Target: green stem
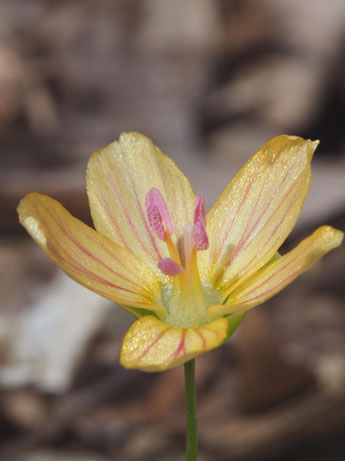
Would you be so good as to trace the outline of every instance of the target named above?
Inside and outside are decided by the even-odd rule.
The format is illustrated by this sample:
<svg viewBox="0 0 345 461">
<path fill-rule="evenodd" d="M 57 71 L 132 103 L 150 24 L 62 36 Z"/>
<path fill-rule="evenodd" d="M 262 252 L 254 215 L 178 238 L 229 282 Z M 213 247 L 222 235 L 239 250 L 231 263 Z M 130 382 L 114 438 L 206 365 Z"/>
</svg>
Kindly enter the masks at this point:
<svg viewBox="0 0 345 461">
<path fill-rule="evenodd" d="M 195 461 L 197 458 L 197 450 L 198 440 L 197 429 L 196 406 L 195 376 L 195 361 L 194 359 L 184 364 L 185 380 L 186 409 L 186 461 Z"/>
</svg>

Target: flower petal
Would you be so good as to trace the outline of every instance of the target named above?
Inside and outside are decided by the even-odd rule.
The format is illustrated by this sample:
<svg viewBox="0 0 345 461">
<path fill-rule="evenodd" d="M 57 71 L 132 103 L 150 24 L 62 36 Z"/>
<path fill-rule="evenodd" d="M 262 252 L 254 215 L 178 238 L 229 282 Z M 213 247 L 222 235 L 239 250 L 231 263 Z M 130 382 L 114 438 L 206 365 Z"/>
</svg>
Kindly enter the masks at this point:
<svg viewBox="0 0 345 461">
<path fill-rule="evenodd" d="M 310 169 L 310 161 L 319 142 L 306 141 L 299 137 L 283 135 L 272 139 L 261 148 L 240 170 L 224 191 L 207 216 L 208 225 L 207 229 L 210 243 L 209 249 L 200 255 L 201 270 L 214 274 L 214 283 L 223 285 L 241 278 L 249 276 L 269 261 L 291 231 L 300 213 L 309 188 L 311 176 Z"/>
<path fill-rule="evenodd" d="M 183 227 L 187 222 L 192 221 L 195 197 L 191 185 L 172 160 L 164 155 L 148 138 L 137 133 L 125 133 L 120 136 L 119 142 L 114 142 L 103 149 L 97 151 L 91 156 L 88 167 L 87 178 L 88 193 L 92 216 L 96 229 L 119 245 L 131 251 L 148 264 L 160 278 L 165 277 L 159 270 L 157 266 L 157 261 L 169 256 L 166 243 L 158 239 L 149 224 L 145 204 L 145 196 L 153 188 L 160 191 L 167 205 L 171 218 L 174 234 L 173 238 L 177 240 L 181 233 Z"/>
<path fill-rule="evenodd" d="M 95 292 L 109 299 L 118 303 L 150 310 L 165 318 L 166 312 L 164 308 L 158 304 L 160 299 L 160 291 L 156 277 L 147 265 L 131 254 L 74 217 L 58 202 L 45 195 L 30 193 L 19 204 L 18 211 L 21 223 L 37 243 L 46 251 L 53 261 L 57 264 L 73 279 Z"/>
<path fill-rule="evenodd" d="M 236 289 L 229 294 L 225 305 L 210 306 L 206 314 L 210 320 L 226 315 L 241 312 L 262 303 L 280 291 L 290 283 L 303 272 L 312 266 L 324 255 L 341 244 L 343 237 L 343 233 L 329 226 L 321 226 L 310 236 L 304 240 L 293 250 L 273 262 L 268 264 L 254 274 Z"/>
<path fill-rule="evenodd" d="M 162 322 L 155 317 L 151 316 L 145 316 L 133 323 L 124 338 L 120 355 L 120 362 L 126 368 L 136 368 L 145 371 L 159 371 L 174 367 L 222 344 L 227 335 L 228 329 L 228 321 L 225 319 L 219 319 L 201 328 L 188 328 L 174 327 Z"/>
</svg>

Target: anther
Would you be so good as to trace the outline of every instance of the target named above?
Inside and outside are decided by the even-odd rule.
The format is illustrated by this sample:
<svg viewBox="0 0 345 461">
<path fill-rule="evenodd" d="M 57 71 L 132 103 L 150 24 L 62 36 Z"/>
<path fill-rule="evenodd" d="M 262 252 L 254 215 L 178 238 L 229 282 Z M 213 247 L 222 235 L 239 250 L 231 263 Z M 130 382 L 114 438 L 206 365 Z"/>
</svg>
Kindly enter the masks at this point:
<svg viewBox="0 0 345 461">
<path fill-rule="evenodd" d="M 146 195 L 145 202 L 148 219 L 151 226 L 158 238 L 165 241 L 165 228 L 171 235 L 173 232 L 173 228 L 169 212 L 165 201 L 162 195 L 158 189 L 152 188 Z"/>
<path fill-rule="evenodd" d="M 199 194 L 196 197 L 196 203 L 194 211 L 194 224 L 195 224 L 201 220 L 205 227 L 206 225 L 206 216 L 205 212 L 204 199 L 203 195 Z"/>
<path fill-rule="evenodd" d="M 183 272 L 183 268 L 179 265 L 171 258 L 164 258 L 160 260 L 159 259 L 158 265 L 159 269 L 166 275 L 172 276 L 176 276 L 182 272 Z"/>
<path fill-rule="evenodd" d="M 205 250 L 207 249 L 209 245 L 208 238 L 205 227 L 201 221 L 200 221 L 195 224 L 194 223 L 193 231 L 193 235 L 195 244 L 195 248 L 198 250 Z"/>
<path fill-rule="evenodd" d="M 204 197 L 201 195 L 197 195 L 195 208 L 194 213 L 194 219 L 193 234 L 195 245 L 196 250 L 206 250 L 209 245 L 208 238 L 206 230 L 206 217 L 204 203 Z"/>
<path fill-rule="evenodd" d="M 147 208 L 147 213 L 149 222 L 157 237 L 164 241 L 165 239 L 165 232 L 162 219 L 158 207 L 154 204 L 150 204 Z"/>
</svg>

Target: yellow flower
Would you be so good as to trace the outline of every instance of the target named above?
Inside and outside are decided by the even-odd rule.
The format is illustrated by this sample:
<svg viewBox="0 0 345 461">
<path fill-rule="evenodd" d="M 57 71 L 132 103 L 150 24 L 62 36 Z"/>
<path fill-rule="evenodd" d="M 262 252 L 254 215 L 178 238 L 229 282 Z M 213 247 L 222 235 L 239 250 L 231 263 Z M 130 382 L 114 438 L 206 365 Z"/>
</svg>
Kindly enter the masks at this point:
<svg viewBox="0 0 345 461">
<path fill-rule="evenodd" d="M 205 215 L 202 195 L 195 196 L 190 183 L 173 162 L 147 138 L 137 133 L 121 134 L 120 140 L 94 153 L 90 159 L 87 172 L 87 189 L 95 230 L 80 222 L 55 200 L 44 195 L 30 193 L 20 203 L 18 209 L 20 221 L 35 240 L 68 275 L 91 290 L 121 305 L 137 318 L 125 336 L 119 359 L 124 367 L 152 371 L 174 367 L 222 344 L 234 330 L 247 310 L 263 302 L 281 290 L 328 252 L 341 244 L 343 233 L 331 227 L 323 225 L 286 255 L 280 256 L 277 251 L 291 231 L 300 213 L 310 185 L 310 161 L 318 143 L 292 136 L 281 135 L 271 140 L 249 159 L 225 189 L 209 213 Z"/>
</svg>

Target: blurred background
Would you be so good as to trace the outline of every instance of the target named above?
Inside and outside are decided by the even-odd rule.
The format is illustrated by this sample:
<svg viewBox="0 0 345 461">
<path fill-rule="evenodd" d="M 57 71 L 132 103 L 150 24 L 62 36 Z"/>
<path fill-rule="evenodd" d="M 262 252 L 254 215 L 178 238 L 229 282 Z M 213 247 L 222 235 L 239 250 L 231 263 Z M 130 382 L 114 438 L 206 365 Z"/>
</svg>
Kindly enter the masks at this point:
<svg viewBox="0 0 345 461">
<path fill-rule="evenodd" d="M 341 0 L 173 0 L 0 0 L 0 459 L 27 461 L 183 460 L 184 443 L 184 396 L 182 367 L 158 374 L 125 371 L 117 364 L 121 340 L 132 319 L 114 305 L 68 280 L 19 226 L 15 210 L 20 198 L 30 191 L 46 193 L 61 201 L 74 215 L 90 223 L 85 187 L 85 168 L 91 152 L 118 138 L 121 131 L 139 131 L 148 136 L 188 174 L 197 193 L 205 193 L 208 208 L 240 166 L 268 139 L 284 132 L 322 141 L 313 160 L 313 183 L 301 217 L 283 250 L 289 250 L 321 224 L 328 223 L 345 231 L 345 2 Z M 200 461 L 313 460 L 345 460 L 345 272 L 345 249 L 340 247 L 271 301 L 249 313 L 232 339 L 226 345 L 197 359 L 200 439 Z"/>
</svg>

